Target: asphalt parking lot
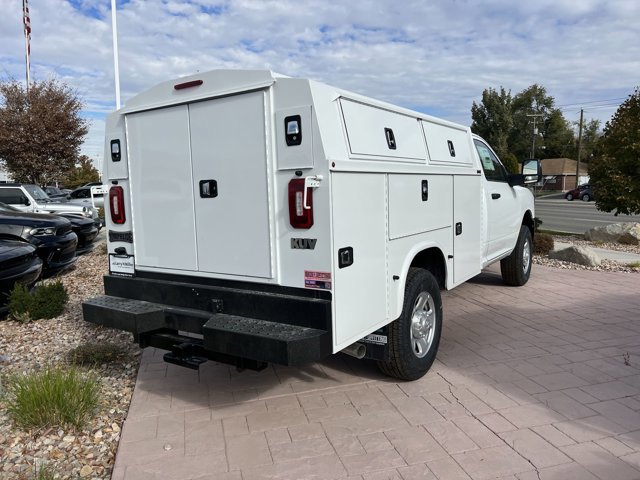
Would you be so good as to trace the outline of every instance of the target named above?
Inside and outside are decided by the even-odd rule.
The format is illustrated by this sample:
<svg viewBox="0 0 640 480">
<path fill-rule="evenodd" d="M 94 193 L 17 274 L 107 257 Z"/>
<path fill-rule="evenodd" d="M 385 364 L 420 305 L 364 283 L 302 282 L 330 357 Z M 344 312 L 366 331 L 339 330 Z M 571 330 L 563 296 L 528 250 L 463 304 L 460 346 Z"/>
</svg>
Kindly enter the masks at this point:
<svg viewBox="0 0 640 480">
<path fill-rule="evenodd" d="M 373 364 L 338 355 L 304 368 L 272 366 L 261 372 L 237 372 L 234 368 L 209 362 L 198 372 L 162 363 L 162 351 L 145 350 L 128 417 L 124 425 L 112 479 L 116 480 L 173 479 L 223 480 L 302 479 L 400 480 L 419 479 L 589 480 L 640 479 L 640 275 L 567 270 L 535 266 L 530 282 L 523 288 L 504 287 L 496 270 L 490 270 L 444 295 L 445 327 L 437 363 L 422 380 L 401 383 L 381 375 Z"/>
</svg>

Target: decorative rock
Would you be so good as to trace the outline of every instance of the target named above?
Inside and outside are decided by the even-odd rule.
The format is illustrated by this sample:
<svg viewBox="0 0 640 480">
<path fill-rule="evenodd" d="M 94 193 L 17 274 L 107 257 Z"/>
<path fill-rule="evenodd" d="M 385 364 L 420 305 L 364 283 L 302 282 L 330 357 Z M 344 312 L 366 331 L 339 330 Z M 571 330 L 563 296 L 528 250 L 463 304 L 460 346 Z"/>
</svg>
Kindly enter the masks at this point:
<svg viewBox="0 0 640 480">
<path fill-rule="evenodd" d="M 93 469 L 91 466 L 87 465 L 86 465 L 82 467 L 80 471 L 80 477 L 84 478 L 89 476 L 93 473 Z"/>
<path fill-rule="evenodd" d="M 548 253 L 550 259 L 561 260 L 592 267 L 599 266 L 602 262 L 599 256 L 591 249 L 587 247 L 573 246 Z"/>
<path fill-rule="evenodd" d="M 600 227 L 596 227 L 585 232 L 585 239 L 591 241 L 595 241 L 619 243 L 629 245 L 640 245 L 640 223 L 625 222 L 627 223 L 622 223 L 612 224 Z"/>
</svg>

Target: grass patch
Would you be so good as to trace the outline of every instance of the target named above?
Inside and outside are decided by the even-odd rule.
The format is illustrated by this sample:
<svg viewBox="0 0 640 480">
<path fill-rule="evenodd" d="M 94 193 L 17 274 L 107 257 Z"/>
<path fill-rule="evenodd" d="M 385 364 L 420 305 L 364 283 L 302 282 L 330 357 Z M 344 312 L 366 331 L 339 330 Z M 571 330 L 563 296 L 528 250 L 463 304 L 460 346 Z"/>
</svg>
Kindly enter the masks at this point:
<svg viewBox="0 0 640 480">
<path fill-rule="evenodd" d="M 636 262 L 628 263 L 626 266 L 630 268 L 640 268 L 640 261 Z"/>
<path fill-rule="evenodd" d="M 16 284 L 9 296 L 8 308 L 12 318 L 21 322 L 28 322 L 33 320 L 54 318 L 62 314 L 69 297 L 65 287 L 60 280 L 57 280 L 39 284 L 31 293 L 23 284 Z"/>
<path fill-rule="evenodd" d="M 48 367 L 41 371 L 28 374 L 10 376 L 7 380 L 6 389 L 8 398 L 6 402 L 8 413 L 17 425 L 23 428 L 43 428 L 56 426 L 81 428 L 97 407 L 99 386 L 95 378 L 83 375 L 75 368 L 64 369 Z"/>
<path fill-rule="evenodd" d="M 34 479 L 32 480 L 54 480 L 55 478 L 55 472 L 47 466 L 46 465 L 44 466 L 38 467 L 35 474 L 32 478 Z"/>
<path fill-rule="evenodd" d="M 98 365 L 113 362 L 123 358 L 125 354 L 124 348 L 118 344 L 110 343 L 105 343 L 90 342 L 80 345 L 74 348 L 67 353 L 67 360 L 71 363 L 77 365 Z"/>
</svg>

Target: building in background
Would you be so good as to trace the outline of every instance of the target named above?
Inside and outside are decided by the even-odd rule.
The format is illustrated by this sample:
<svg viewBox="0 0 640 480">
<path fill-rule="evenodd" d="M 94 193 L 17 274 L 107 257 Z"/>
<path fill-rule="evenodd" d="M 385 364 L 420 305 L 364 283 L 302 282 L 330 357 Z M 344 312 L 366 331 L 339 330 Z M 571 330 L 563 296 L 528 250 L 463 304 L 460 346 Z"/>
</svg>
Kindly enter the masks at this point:
<svg viewBox="0 0 640 480">
<path fill-rule="evenodd" d="M 576 184 L 576 173 L 577 161 L 567 158 L 552 158 L 541 160 L 543 179 L 544 186 L 540 190 L 556 191 L 560 191 L 564 192 L 575 188 Z M 588 164 L 581 163 L 580 169 L 579 184 L 583 184 L 589 182 L 588 169 Z"/>
</svg>

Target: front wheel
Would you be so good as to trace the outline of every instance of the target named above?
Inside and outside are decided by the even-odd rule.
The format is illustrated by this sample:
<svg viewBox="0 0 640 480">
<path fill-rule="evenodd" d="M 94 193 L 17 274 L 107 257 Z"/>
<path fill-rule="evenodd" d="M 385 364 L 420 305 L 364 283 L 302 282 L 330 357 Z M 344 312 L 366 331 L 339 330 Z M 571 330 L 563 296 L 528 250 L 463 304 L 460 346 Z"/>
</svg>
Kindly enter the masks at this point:
<svg viewBox="0 0 640 480">
<path fill-rule="evenodd" d="M 589 202 L 591 199 L 590 195 L 588 194 L 584 194 L 581 199 L 585 202 Z"/>
<path fill-rule="evenodd" d="M 516 246 L 510 255 L 501 261 L 501 274 L 505 283 L 512 286 L 521 286 L 527 283 L 531 272 L 532 256 L 532 236 L 528 227 L 522 224 L 519 234 Z"/>
<path fill-rule="evenodd" d="M 435 360 L 440 340 L 442 327 L 443 311 L 439 286 L 434 276 L 428 270 L 417 268 L 411 268 L 407 278 L 403 307 L 400 317 L 390 324 L 388 331 L 388 337 L 390 358 L 386 361 L 378 361 L 378 367 L 383 373 L 404 380 L 415 380 L 421 378 L 429 369 Z"/>
</svg>

